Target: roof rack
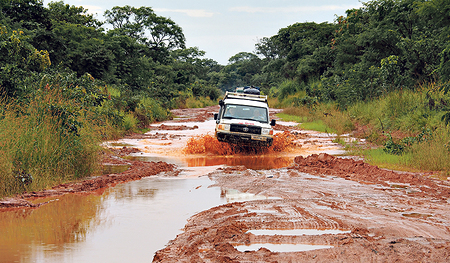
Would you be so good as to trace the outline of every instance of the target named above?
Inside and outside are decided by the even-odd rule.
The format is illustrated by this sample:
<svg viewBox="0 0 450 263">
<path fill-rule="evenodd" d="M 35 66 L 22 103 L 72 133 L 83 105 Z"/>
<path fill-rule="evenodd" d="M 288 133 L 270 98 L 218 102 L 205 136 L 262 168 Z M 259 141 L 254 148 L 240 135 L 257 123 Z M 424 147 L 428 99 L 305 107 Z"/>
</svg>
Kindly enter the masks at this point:
<svg viewBox="0 0 450 263">
<path fill-rule="evenodd" d="M 267 104 L 267 95 L 258 95 L 242 93 L 233 92 L 229 92 L 227 91 L 224 97 L 224 99 L 230 98 L 237 99 L 242 99 L 258 101 L 266 102 Z"/>
</svg>

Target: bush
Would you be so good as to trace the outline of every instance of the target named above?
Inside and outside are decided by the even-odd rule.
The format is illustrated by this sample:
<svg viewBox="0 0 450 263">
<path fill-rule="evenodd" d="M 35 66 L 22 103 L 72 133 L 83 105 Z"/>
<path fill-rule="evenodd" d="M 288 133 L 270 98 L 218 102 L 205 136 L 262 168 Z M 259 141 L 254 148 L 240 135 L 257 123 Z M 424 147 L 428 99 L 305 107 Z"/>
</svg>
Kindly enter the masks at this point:
<svg viewBox="0 0 450 263">
<path fill-rule="evenodd" d="M 123 119 L 123 121 L 122 125 L 123 129 L 127 132 L 133 131 L 137 126 L 137 125 L 139 122 L 136 117 L 135 117 L 133 113 L 129 112 L 130 113 L 126 113 Z"/>
<path fill-rule="evenodd" d="M 283 100 L 290 95 L 292 95 L 296 93 L 298 91 L 302 90 L 301 86 L 295 81 L 293 80 L 286 80 L 280 85 L 279 90 L 279 100 Z"/>
</svg>

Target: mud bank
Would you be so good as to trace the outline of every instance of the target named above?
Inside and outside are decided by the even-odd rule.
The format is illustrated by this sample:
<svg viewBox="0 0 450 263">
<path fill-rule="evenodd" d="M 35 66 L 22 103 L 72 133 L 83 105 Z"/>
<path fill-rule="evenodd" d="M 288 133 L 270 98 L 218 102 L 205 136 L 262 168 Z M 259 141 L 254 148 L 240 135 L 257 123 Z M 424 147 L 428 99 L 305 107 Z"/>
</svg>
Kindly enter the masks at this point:
<svg viewBox="0 0 450 263">
<path fill-rule="evenodd" d="M 450 184 L 447 182 L 429 178 L 432 173 L 412 173 L 393 171 L 378 168 L 377 166 L 370 165 L 360 160 L 356 160 L 349 158 L 339 158 L 323 153 L 319 154 L 314 154 L 307 157 L 298 156 L 294 159 L 295 164 L 287 169 L 294 169 L 306 173 L 317 175 L 329 175 L 336 176 L 366 184 L 379 184 L 388 187 L 395 183 L 400 188 L 404 188 L 408 187 L 416 189 L 416 191 L 410 191 L 409 195 L 416 196 L 427 196 L 447 202 L 450 197 Z"/>
</svg>

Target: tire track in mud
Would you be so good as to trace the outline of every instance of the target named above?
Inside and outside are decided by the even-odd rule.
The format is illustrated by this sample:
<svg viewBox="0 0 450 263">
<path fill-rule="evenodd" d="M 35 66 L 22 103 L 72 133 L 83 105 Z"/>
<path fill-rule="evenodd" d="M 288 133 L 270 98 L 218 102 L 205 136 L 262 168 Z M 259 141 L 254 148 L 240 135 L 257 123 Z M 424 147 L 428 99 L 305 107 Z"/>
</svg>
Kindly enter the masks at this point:
<svg viewBox="0 0 450 263">
<path fill-rule="evenodd" d="M 246 169 L 242 167 L 228 167 L 209 174 L 210 178 L 216 182 L 214 186 L 267 196 L 270 199 L 227 204 L 201 212 L 191 218 L 182 233 L 169 243 L 166 248 L 157 252 L 153 262 L 303 262 L 332 262 L 336 261 L 349 262 L 446 262 L 450 257 L 450 213 L 448 202 L 440 195 L 434 197 L 434 193 L 445 193 L 445 186 L 418 194 L 381 181 L 389 177 L 390 183 L 406 181 L 401 175 L 389 173 L 379 177 L 373 174 L 374 184 L 367 183 L 371 177 L 363 173 L 364 184 L 340 177 L 336 169 L 332 176 L 321 173 L 327 166 L 322 163 L 317 163 L 316 175 L 304 173 L 300 166 L 273 170 L 257 171 Z M 282 244 L 311 244 L 332 246 L 332 248 L 299 252 L 273 252 L 263 248 L 256 251 L 240 252 L 234 246 L 263 243 Z M 350 233 L 317 235 L 297 235 L 293 236 L 275 235 L 254 235 L 248 230 L 287 230 L 290 229 L 350 230 Z M 407 217 L 407 213 L 416 214 L 425 213 L 423 217 Z M 368 171 L 379 171 L 373 167 L 366 167 Z M 338 163 L 333 157 L 325 157 Z M 416 178 L 413 182 L 426 179 Z M 312 170 L 314 166 L 310 165 L 308 169 Z"/>
</svg>

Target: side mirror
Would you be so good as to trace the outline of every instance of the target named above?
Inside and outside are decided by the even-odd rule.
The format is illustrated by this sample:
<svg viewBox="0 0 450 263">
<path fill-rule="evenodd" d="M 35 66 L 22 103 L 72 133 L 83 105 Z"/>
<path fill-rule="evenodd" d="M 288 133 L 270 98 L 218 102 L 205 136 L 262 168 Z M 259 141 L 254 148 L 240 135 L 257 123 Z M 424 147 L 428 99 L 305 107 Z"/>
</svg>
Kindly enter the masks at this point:
<svg viewBox="0 0 450 263">
<path fill-rule="evenodd" d="M 276 120 L 274 119 L 272 119 L 270 123 L 271 126 L 275 126 L 276 124 Z"/>
<path fill-rule="evenodd" d="M 214 120 L 217 120 L 218 118 L 218 113 L 214 113 Z"/>
<path fill-rule="evenodd" d="M 221 100 L 220 99 L 219 104 L 222 108 L 224 106 L 224 102 L 225 101 Z"/>
</svg>

